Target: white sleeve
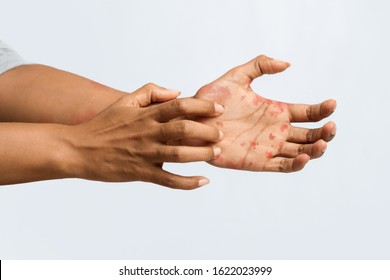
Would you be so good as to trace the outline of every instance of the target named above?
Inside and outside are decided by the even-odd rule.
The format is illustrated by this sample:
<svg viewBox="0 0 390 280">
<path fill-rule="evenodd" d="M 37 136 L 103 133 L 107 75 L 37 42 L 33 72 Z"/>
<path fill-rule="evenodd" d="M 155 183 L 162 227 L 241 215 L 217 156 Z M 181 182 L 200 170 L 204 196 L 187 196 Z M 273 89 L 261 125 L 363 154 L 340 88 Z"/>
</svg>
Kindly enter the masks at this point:
<svg viewBox="0 0 390 280">
<path fill-rule="evenodd" d="M 11 69 L 17 66 L 25 64 L 30 64 L 20 56 L 8 46 L 1 41 L 0 42 L 0 75 L 6 71 Z"/>
</svg>

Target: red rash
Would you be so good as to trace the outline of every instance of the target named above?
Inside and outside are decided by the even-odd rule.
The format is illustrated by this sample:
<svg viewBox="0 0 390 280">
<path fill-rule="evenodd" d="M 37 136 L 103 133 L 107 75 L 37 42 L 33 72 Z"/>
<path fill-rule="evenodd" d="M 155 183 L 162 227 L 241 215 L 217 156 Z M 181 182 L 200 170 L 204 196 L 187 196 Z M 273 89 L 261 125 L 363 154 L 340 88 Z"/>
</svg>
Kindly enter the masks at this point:
<svg viewBox="0 0 390 280">
<path fill-rule="evenodd" d="M 263 100 L 260 96 L 256 95 L 255 95 L 252 101 L 252 103 L 254 106 L 258 106 L 261 102 L 262 103 Z"/>
<path fill-rule="evenodd" d="M 286 124 L 282 124 L 284 125 L 281 125 L 280 129 L 282 133 L 288 129 L 288 125 Z"/>
<path fill-rule="evenodd" d="M 211 84 L 207 85 L 202 89 L 206 92 L 204 96 L 206 98 L 214 101 L 220 104 L 224 105 L 227 100 L 231 98 L 232 95 L 229 89 L 226 87 L 219 86 L 215 85 L 209 85 Z"/>
<path fill-rule="evenodd" d="M 273 156 L 272 152 L 267 152 L 265 153 L 267 158 L 272 158 Z"/>
<path fill-rule="evenodd" d="M 272 141 L 276 138 L 275 137 L 271 132 L 269 135 L 269 140 Z"/>
<path fill-rule="evenodd" d="M 284 112 L 284 107 L 282 103 L 278 102 L 277 105 L 277 106 L 280 111 L 280 112 Z"/>
<path fill-rule="evenodd" d="M 222 156 L 219 156 L 215 158 L 215 161 L 220 162 L 221 162 L 222 164 L 223 160 Z"/>
<path fill-rule="evenodd" d="M 245 145 L 245 142 L 241 142 L 240 145 L 242 147 L 246 146 Z"/>
<path fill-rule="evenodd" d="M 223 121 L 216 121 L 216 125 L 223 127 Z"/>
<path fill-rule="evenodd" d="M 250 141 L 250 146 L 254 149 L 256 149 L 256 145 L 257 146 L 260 144 L 258 142 L 254 141 Z"/>
</svg>

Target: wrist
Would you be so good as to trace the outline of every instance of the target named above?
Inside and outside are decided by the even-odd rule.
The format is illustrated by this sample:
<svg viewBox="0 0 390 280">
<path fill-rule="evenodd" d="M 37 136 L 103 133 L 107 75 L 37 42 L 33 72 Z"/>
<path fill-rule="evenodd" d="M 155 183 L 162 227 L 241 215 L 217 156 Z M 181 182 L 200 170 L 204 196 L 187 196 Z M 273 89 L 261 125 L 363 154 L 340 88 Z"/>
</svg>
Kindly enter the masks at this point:
<svg viewBox="0 0 390 280">
<path fill-rule="evenodd" d="M 80 135 L 77 130 L 78 126 L 62 125 L 56 130 L 56 141 L 58 144 L 58 148 L 53 152 L 52 157 L 53 165 L 56 171 L 55 172 L 62 178 L 83 178 L 86 176 L 83 176 L 85 168 L 84 161 L 80 154 L 78 146 Z"/>
</svg>

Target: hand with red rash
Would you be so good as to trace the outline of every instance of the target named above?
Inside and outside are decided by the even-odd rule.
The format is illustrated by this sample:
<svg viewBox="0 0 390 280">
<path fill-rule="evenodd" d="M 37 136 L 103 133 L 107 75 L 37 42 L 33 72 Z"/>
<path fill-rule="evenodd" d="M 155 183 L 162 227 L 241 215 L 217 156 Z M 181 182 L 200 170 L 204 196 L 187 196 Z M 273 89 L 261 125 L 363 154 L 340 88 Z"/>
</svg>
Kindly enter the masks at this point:
<svg viewBox="0 0 390 280">
<path fill-rule="evenodd" d="M 206 124 L 213 125 L 221 130 L 224 134 L 224 139 L 217 145 L 222 149 L 222 153 L 216 158 L 208 162 L 211 164 L 220 167 L 244 170 L 261 171 L 291 172 L 301 170 L 310 159 L 319 158 L 325 151 L 328 143 L 336 134 L 336 125 L 330 121 L 320 128 L 309 129 L 291 125 L 295 122 L 317 122 L 327 117 L 336 109 L 336 101 L 328 100 L 316 105 L 292 104 L 271 100 L 258 95 L 251 89 L 251 82 L 264 74 L 274 74 L 283 71 L 289 67 L 289 63 L 272 59 L 262 55 L 242 65 L 232 69 L 215 81 L 201 88 L 195 96 L 197 98 L 211 100 L 223 105 L 225 109 L 223 114 L 215 118 L 202 118 L 197 120 Z"/>
</svg>

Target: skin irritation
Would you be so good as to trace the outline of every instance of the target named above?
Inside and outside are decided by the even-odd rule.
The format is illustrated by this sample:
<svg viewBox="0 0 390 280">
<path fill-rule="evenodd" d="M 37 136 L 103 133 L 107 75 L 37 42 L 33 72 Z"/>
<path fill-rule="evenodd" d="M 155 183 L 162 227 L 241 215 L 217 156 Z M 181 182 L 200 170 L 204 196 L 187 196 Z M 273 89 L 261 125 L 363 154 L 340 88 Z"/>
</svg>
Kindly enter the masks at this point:
<svg viewBox="0 0 390 280">
<path fill-rule="evenodd" d="M 235 137 L 229 137 L 228 131 L 237 131 L 235 122 L 236 118 L 229 118 L 229 111 L 225 111 L 223 115 L 213 122 L 215 125 L 225 133 L 225 141 L 229 141 L 227 146 L 223 148 L 224 158 L 221 155 L 212 161 L 215 165 L 235 169 L 262 170 L 266 161 L 273 158 L 276 154 L 272 151 L 277 144 L 274 140 L 279 139 L 278 133 L 283 133 L 288 129 L 288 125 L 284 123 L 272 131 L 266 134 L 262 132 L 265 128 L 260 123 L 261 119 L 266 116 L 272 120 L 271 123 L 275 122 L 278 123 L 278 120 L 286 110 L 285 104 L 267 99 L 257 95 L 252 92 L 245 91 L 239 95 L 233 95 L 228 86 L 222 86 L 209 84 L 201 89 L 201 98 L 210 99 L 225 106 L 228 101 L 230 106 L 227 106 L 232 112 L 238 105 L 245 116 L 237 118 L 237 122 L 239 122 L 239 127 L 242 127 L 242 132 Z M 236 158 L 235 154 L 244 154 L 245 156 L 240 158 Z M 242 124 L 244 119 L 247 119 L 244 126 Z M 281 152 L 281 145 L 277 151 Z M 244 150 L 242 153 L 237 150 Z M 235 104 L 232 109 L 231 104 Z M 261 113 L 259 115 L 255 114 L 257 112 Z M 247 99 L 248 95 L 252 98 Z M 279 145 L 283 144 L 280 141 Z"/>
<path fill-rule="evenodd" d="M 229 87 L 225 87 L 216 85 L 209 84 L 202 88 L 202 90 L 206 92 L 203 96 L 204 98 L 212 100 L 222 105 L 225 105 L 226 101 L 230 99 L 232 96 L 232 94 L 228 88 Z"/>
<path fill-rule="evenodd" d="M 286 124 L 284 124 L 280 126 L 280 130 L 283 134 L 288 128 L 288 125 Z"/>
<path fill-rule="evenodd" d="M 271 100 L 258 95 L 251 88 L 252 79 L 267 73 L 272 74 L 285 70 L 290 64 L 269 60 L 263 64 L 262 73 L 253 73 L 254 66 L 249 63 L 241 66 L 247 75 L 237 75 L 237 69 L 224 75 L 215 81 L 201 88 L 194 97 L 212 100 L 226 107 L 223 114 L 215 119 L 205 119 L 199 121 L 215 126 L 224 133 L 224 138 L 217 144 L 222 150 L 222 154 L 208 163 L 221 167 L 256 171 L 280 171 L 284 163 L 283 158 L 287 159 L 290 165 L 291 159 L 296 157 L 295 153 L 284 149 L 287 142 L 295 143 L 296 139 L 288 139 L 294 134 L 288 133 L 295 128 L 290 125 L 292 113 L 291 108 L 292 104 Z M 291 164 L 287 171 L 293 171 Z"/>
</svg>

